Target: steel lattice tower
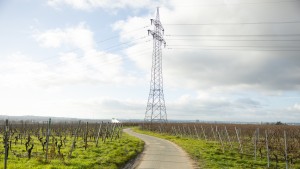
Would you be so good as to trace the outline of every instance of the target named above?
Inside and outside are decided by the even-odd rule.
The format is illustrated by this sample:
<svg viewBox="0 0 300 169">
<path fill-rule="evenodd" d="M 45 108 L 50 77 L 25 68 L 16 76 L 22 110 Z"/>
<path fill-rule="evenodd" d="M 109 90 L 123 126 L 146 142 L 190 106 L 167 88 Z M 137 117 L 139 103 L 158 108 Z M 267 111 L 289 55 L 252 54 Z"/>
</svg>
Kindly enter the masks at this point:
<svg viewBox="0 0 300 169">
<path fill-rule="evenodd" d="M 160 123 L 163 122 L 167 122 L 167 117 L 164 97 L 163 90 L 163 86 L 162 65 L 162 44 L 166 45 L 166 43 L 163 37 L 164 28 L 163 27 L 160 21 L 159 12 L 159 8 L 157 8 L 157 10 L 156 19 L 151 19 L 151 26 L 153 23 L 154 27 L 154 30 L 148 30 L 148 36 L 150 33 L 153 37 L 153 47 L 152 62 L 151 75 L 150 90 L 144 121 L 147 122 L 156 122 Z"/>
</svg>

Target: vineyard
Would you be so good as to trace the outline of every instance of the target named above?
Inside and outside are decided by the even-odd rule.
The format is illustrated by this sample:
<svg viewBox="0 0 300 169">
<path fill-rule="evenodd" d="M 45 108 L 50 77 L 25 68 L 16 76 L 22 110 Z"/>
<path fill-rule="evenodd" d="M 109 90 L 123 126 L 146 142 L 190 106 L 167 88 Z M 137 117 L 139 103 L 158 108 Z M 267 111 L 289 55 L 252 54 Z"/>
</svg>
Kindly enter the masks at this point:
<svg viewBox="0 0 300 169">
<path fill-rule="evenodd" d="M 300 126 L 276 125 L 267 125 L 233 124 L 220 124 L 190 123 L 171 123 L 167 124 L 163 124 L 141 125 L 141 129 L 144 131 L 150 131 L 164 135 L 176 136 L 176 138 L 180 138 L 184 141 L 188 139 L 201 141 L 205 143 L 207 147 L 218 146 L 216 154 L 224 154 L 223 159 L 229 159 L 234 156 L 238 156 L 238 159 L 232 159 L 242 163 L 246 161 L 245 159 L 252 159 L 251 166 L 252 164 L 254 169 L 256 164 L 263 168 L 300 168 Z M 191 150 L 194 154 L 197 151 L 195 147 Z M 211 153 L 209 149 L 204 149 L 202 150 Z M 203 152 L 197 152 L 199 156 Z M 196 142 L 192 143 L 201 144 Z M 186 146 L 190 148 L 190 145 Z"/>
<path fill-rule="evenodd" d="M 137 139 L 122 133 L 122 124 L 118 123 L 100 122 L 102 123 L 74 122 L 52 123 L 50 118 L 49 121 L 39 122 L 27 122 L 29 121 L 10 122 L 7 120 L 1 123 L 0 134 L 0 144 L 4 146 L 0 146 L 0 157 L 4 162 L 4 168 L 119 168 L 143 150 L 143 143 Z"/>
<path fill-rule="evenodd" d="M 153 133 L 157 136 L 171 140 L 181 146 L 196 159 L 207 159 L 201 163 L 207 163 L 206 168 L 296 168 L 300 169 L 300 126 L 278 125 L 224 124 L 192 123 L 143 124 L 141 123 L 111 123 L 107 122 L 91 123 L 79 121 L 75 122 L 60 122 L 52 123 L 50 118 L 49 121 L 40 122 L 18 121 L 9 122 L 8 120 L 0 122 L 0 145 L 0 155 L 1 161 L 3 160 L 4 168 L 120 168 L 139 153 L 143 150 L 143 142 L 122 132 L 123 126 L 127 126 L 140 125 L 140 131 L 149 134 Z"/>
</svg>

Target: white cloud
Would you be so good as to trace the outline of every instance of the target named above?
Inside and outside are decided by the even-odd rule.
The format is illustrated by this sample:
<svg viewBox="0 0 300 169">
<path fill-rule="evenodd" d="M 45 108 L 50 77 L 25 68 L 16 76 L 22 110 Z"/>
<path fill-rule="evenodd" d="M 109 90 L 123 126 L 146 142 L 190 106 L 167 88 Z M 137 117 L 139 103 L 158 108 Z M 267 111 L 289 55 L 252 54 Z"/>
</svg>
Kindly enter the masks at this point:
<svg viewBox="0 0 300 169">
<path fill-rule="evenodd" d="M 272 4 L 246 5 L 231 5 L 235 3 L 245 3 L 241 1 L 226 1 L 226 5 L 219 1 L 204 1 L 169 1 L 170 8 L 164 7 L 160 8 L 160 17 L 165 30 L 165 38 L 170 49 L 163 49 L 163 71 L 165 91 L 180 92 L 185 88 L 199 93 L 196 97 L 189 95 L 184 95 L 180 98 L 175 100 L 165 100 L 169 117 L 179 119 L 197 118 L 202 120 L 253 121 L 293 121 L 300 116 L 293 111 L 291 118 L 285 116 L 288 112 L 283 104 L 273 105 L 272 101 L 280 102 L 281 96 L 289 92 L 294 92 L 300 89 L 300 75 L 296 73 L 300 71 L 300 62 L 297 51 L 279 51 L 281 50 L 298 49 L 300 44 L 296 41 L 273 41 L 271 40 L 289 39 L 293 40 L 297 37 L 263 36 L 222 36 L 218 37 L 204 36 L 171 36 L 175 35 L 229 35 L 282 34 L 299 34 L 300 24 L 258 24 L 265 22 L 280 22 L 298 20 L 295 16 L 300 14 L 296 7 L 288 3 L 284 7 Z M 129 17 L 114 24 L 114 28 L 120 31 L 120 38 L 124 41 L 130 41 L 147 33 L 147 29 L 135 32 L 135 34 L 124 34 L 129 30 L 140 26 L 150 24 L 149 18 L 155 18 L 154 11 L 149 14 L 137 17 Z M 150 72 L 152 59 L 150 54 L 137 56 L 136 51 L 148 49 L 153 49 L 151 44 L 137 43 L 125 51 L 129 58 L 136 64 L 138 68 L 146 72 Z M 257 24 L 243 24 L 229 25 L 212 23 L 259 23 Z M 182 26 L 186 24 L 202 24 L 208 23 L 207 25 Z M 278 10 L 286 11 L 279 15 Z M 177 48 L 190 48 L 187 50 L 181 50 Z M 271 97 L 276 95 L 277 100 Z M 169 25 L 173 23 L 182 25 Z"/>
<path fill-rule="evenodd" d="M 144 115 L 144 110 L 145 110 L 144 106 L 145 104 L 144 102 L 139 100 L 125 99 L 120 99 L 108 97 L 92 97 L 88 99 L 71 99 L 65 100 L 65 101 L 61 103 L 67 105 L 72 108 L 72 110 L 78 114 L 81 114 L 81 117 L 86 118 L 91 114 L 96 118 L 111 118 L 113 117 L 119 119 L 143 119 Z M 83 114 L 87 113 L 88 113 L 87 116 Z"/>
<path fill-rule="evenodd" d="M 68 45 L 72 47 L 77 47 L 85 51 L 93 49 L 95 44 L 93 37 L 93 33 L 88 27 L 85 23 L 81 23 L 74 27 L 70 27 L 63 29 L 60 28 L 48 30 L 44 32 L 37 32 L 34 36 L 35 39 L 44 47 L 52 47 L 57 48 L 62 46 L 63 45 Z"/>
<path fill-rule="evenodd" d="M 65 52 L 60 53 L 61 67 L 55 68 L 58 73 L 56 78 L 61 80 L 54 81 L 53 83 L 61 83 L 67 82 L 71 83 L 82 82 L 105 82 L 121 82 L 125 75 L 121 69 L 122 59 L 120 56 L 95 49 L 95 41 L 93 37 L 93 33 L 83 22 L 78 25 L 73 27 L 69 27 L 64 29 L 60 29 L 48 30 L 42 33 L 36 34 L 35 37 L 39 43 L 43 46 L 48 47 L 60 47 L 64 45 L 79 49 L 79 51 Z M 112 61 L 119 61 L 112 64 L 106 64 Z M 79 52 L 82 51 L 82 54 Z"/>
<path fill-rule="evenodd" d="M 300 112 L 300 103 L 295 103 L 294 105 L 287 108 L 287 110 L 291 111 L 295 111 Z"/>
<path fill-rule="evenodd" d="M 49 5 L 56 8 L 63 5 L 66 5 L 70 6 L 75 9 L 82 10 L 91 10 L 97 8 L 110 9 L 127 8 L 131 8 L 135 9 L 144 8 L 155 7 L 159 4 L 161 4 L 161 0 L 153 0 L 155 1 L 149 0 L 142 0 L 144 1 L 136 0 L 48 0 L 47 3 Z"/>
<path fill-rule="evenodd" d="M 47 65 L 43 63 L 37 62 L 35 62 L 27 56 L 20 52 L 16 52 L 9 56 L 6 60 L 2 60 L 0 64 L 0 68 L 1 72 L 0 77 L 0 85 L 3 86 L 11 88 L 14 87 L 26 87 L 24 86 L 30 87 L 28 86 L 33 87 L 32 81 L 33 81 L 40 78 L 38 77 L 43 77 L 46 72 L 47 72 Z"/>
<path fill-rule="evenodd" d="M 58 48 L 67 47 L 73 49 L 65 52 L 61 52 L 55 57 L 51 58 L 57 61 L 31 59 L 35 57 L 28 56 L 22 53 L 16 53 L 8 56 L 6 61 L 1 63 L 1 68 L 7 72 L 3 74 L 2 73 L 1 84 L 8 86 L 12 84 L 14 85 L 45 86 L 59 86 L 67 84 L 97 84 L 104 83 L 117 84 L 121 82 L 124 84 L 129 84 L 135 82 L 136 78 L 132 76 L 124 70 L 122 64 L 124 59 L 120 56 L 112 53 L 101 51 L 95 48 L 95 42 L 92 31 L 83 23 L 78 24 L 78 25 L 71 27 L 51 29 L 44 31 L 37 31 L 33 36 L 42 47 L 53 48 Z"/>
<path fill-rule="evenodd" d="M 161 20 L 165 30 L 167 44 L 169 49 L 163 49 L 163 69 L 167 111 L 169 119 L 185 119 L 243 121 L 293 121 L 300 118 L 298 99 L 281 101 L 283 96 L 297 97 L 300 93 L 294 92 L 300 89 L 300 61 L 297 52 L 275 51 L 276 50 L 296 48 L 300 45 L 298 41 L 270 41 L 283 39 L 298 40 L 298 36 L 271 36 L 245 37 L 223 36 L 217 37 L 203 36 L 166 36 L 173 35 L 194 34 L 203 35 L 248 34 L 299 34 L 300 24 L 258 24 L 216 25 L 212 23 L 224 23 L 297 21 L 300 14 L 298 6 L 293 3 L 264 3 L 256 5 L 232 5 L 232 3 L 246 3 L 239 0 L 227 0 L 223 2 L 218 0 L 184 1 L 174 0 L 140 1 L 122 0 L 118 1 L 92 0 L 48 0 L 47 2 L 51 7 L 63 9 L 68 6 L 75 9 L 87 11 L 102 10 L 109 12 L 122 11 L 122 15 L 116 15 L 112 18 L 105 18 L 107 22 L 111 21 L 130 11 L 128 15 L 143 14 L 143 16 L 132 16 L 115 22 L 112 27 L 115 31 L 119 31 L 121 43 L 128 42 L 130 46 L 119 53 L 128 55 L 129 60 L 125 60 L 121 55 L 98 50 L 92 28 L 85 23 L 46 30 L 37 30 L 33 36 L 41 48 L 36 51 L 30 44 L 19 43 L 24 49 L 7 56 L 7 51 L 13 51 L 18 45 L 12 45 L 12 49 L 4 50 L 0 64 L 0 79 L 2 112 L 42 115 L 51 115 L 92 118 L 144 118 L 147 94 L 141 94 L 148 91 L 152 58 L 152 37 L 147 35 L 147 29 L 152 29 L 149 19 L 155 17 L 155 7 L 160 5 Z M 213 25 L 199 25 L 195 26 L 169 25 L 173 23 L 192 24 L 208 23 Z M 86 16 L 92 17 L 85 22 L 93 21 L 97 18 L 98 12 L 90 12 Z M 36 55 L 46 48 L 41 58 Z M 274 51 L 258 51 L 272 45 L 266 48 Z M 44 13 L 39 20 L 43 19 L 48 14 Z M 177 48 L 190 48 L 185 51 Z M 50 59 L 47 50 L 52 52 Z M 228 40 L 245 40 L 244 41 L 223 41 Z M 255 40 L 271 40 L 269 41 L 253 41 Z M 69 19 L 67 15 L 63 19 Z M 14 40 L 15 44 L 20 41 Z M 71 19 L 70 24 L 75 20 Z"/>
<path fill-rule="evenodd" d="M 183 3 L 180 1 L 169 1 L 171 8 L 161 8 L 160 12 L 161 16 L 161 21 L 165 29 L 166 39 L 168 48 L 173 49 L 163 49 L 163 71 L 165 84 L 172 86 L 183 87 L 183 86 L 198 90 L 219 89 L 223 91 L 254 90 L 263 92 L 270 91 L 276 92 L 300 89 L 300 75 L 296 73 L 300 71 L 300 60 L 296 51 L 279 51 L 282 50 L 297 49 L 299 42 L 289 42 L 271 41 L 281 39 L 295 39 L 290 37 L 272 37 L 265 36 L 252 37 L 245 36 L 238 37 L 232 36 L 226 37 L 200 37 L 195 37 L 175 36 L 179 35 L 244 35 L 267 34 L 299 34 L 300 24 L 293 24 L 293 28 L 290 24 L 267 24 L 207 25 L 193 26 L 167 25 L 171 23 L 187 24 L 216 23 L 250 23 L 273 22 L 296 20 L 295 14 L 300 15 L 299 11 L 292 5 L 287 5 L 283 8 L 275 5 L 269 6 L 265 4 L 255 5 L 230 5 L 233 3 L 244 3 L 239 1 L 237 2 L 228 1 L 226 6 L 218 1 L 206 2 L 208 1 L 188 1 Z M 114 28 L 120 30 L 121 39 L 130 41 L 138 36 L 145 35 L 146 31 L 131 35 L 122 33 L 133 27 L 150 23 L 149 18 L 156 17 L 152 14 L 140 17 L 130 17 L 125 20 L 121 20 L 116 23 Z M 134 56 L 136 51 L 146 48 L 153 48 L 150 44 L 141 45 L 137 43 L 137 45 L 127 49 L 126 52 L 139 68 L 149 70 L 151 66 L 151 57 L 148 55 Z M 279 16 L 278 10 L 286 11 Z M 219 5 L 202 5 L 203 3 L 212 4 L 221 4 Z M 189 48 L 185 50 L 179 48 Z M 196 9 L 201 6 L 200 10 Z"/>
</svg>

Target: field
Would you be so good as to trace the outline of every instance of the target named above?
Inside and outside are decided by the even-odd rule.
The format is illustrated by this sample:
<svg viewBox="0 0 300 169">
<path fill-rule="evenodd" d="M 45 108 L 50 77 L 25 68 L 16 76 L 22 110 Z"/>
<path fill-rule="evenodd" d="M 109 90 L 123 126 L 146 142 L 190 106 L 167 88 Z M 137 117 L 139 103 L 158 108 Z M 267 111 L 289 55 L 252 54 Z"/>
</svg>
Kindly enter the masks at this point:
<svg viewBox="0 0 300 169">
<path fill-rule="evenodd" d="M 75 122 L 53 123 L 49 120 L 41 123 L 24 121 L 12 122 L 1 122 L 0 135 L 0 154 L 1 161 L 6 162 L 7 168 L 97 168 L 114 169 L 123 167 L 129 160 L 133 158 L 143 150 L 144 144 L 141 140 L 137 139 L 122 132 L 123 125 L 115 123 L 101 123 Z M 128 124 L 126 126 L 139 125 L 139 128 L 134 128 L 135 131 L 147 134 L 152 135 L 172 141 L 183 148 L 197 163 L 200 168 L 218 169 L 223 168 L 241 169 L 248 168 L 283 168 L 300 169 L 300 126 L 276 125 L 215 124 L 197 123 L 142 124 Z M 1 164 L 0 168 L 5 168 Z"/>
<path fill-rule="evenodd" d="M 98 168 L 113 169 L 120 168 L 142 151 L 144 143 L 140 140 L 124 133 L 122 133 L 122 124 L 100 123 L 90 124 L 86 122 L 66 123 L 51 123 L 50 121 L 42 123 L 21 122 L 13 122 L 1 125 L 0 152 L 1 164 L 0 168 L 4 168 L 2 164 L 5 159 L 5 155 L 7 152 L 7 168 L 11 169 L 18 168 L 39 168 L 43 169 L 48 168 L 73 168 L 71 169 Z"/>
<path fill-rule="evenodd" d="M 214 124 L 188 123 L 184 124 L 180 123 L 171 123 L 165 124 L 140 125 L 140 129 L 136 129 L 136 131 L 167 139 L 176 143 L 188 152 L 195 161 L 197 161 L 200 168 L 282 168 L 300 168 L 300 126 L 276 125 L 250 125 L 228 124 Z"/>
</svg>

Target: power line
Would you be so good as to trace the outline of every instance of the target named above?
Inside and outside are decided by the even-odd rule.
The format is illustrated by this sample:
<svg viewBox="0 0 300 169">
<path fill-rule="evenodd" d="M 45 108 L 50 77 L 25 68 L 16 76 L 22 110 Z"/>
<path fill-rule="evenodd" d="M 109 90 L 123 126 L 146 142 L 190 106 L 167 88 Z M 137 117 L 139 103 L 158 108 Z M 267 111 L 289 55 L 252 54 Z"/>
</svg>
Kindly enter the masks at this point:
<svg viewBox="0 0 300 169">
<path fill-rule="evenodd" d="M 119 35 L 113 35 L 115 36 L 108 37 L 106 38 L 95 42 L 95 44 L 100 44 L 108 41 L 114 39 L 119 38 Z M 128 31 L 122 33 L 123 35 L 126 34 L 124 35 L 128 34 L 144 29 L 150 27 L 150 25 L 146 25 L 146 26 L 141 27 Z M 72 49 L 67 51 L 65 52 L 68 52 L 77 51 L 81 49 Z"/>
<path fill-rule="evenodd" d="M 166 35 L 164 36 L 173 37 L 177 37 L 175 36 L 181 37 L 185 37 L 183 36 L 190 37 L 204 36 L 221 37 L 241 37 L 246 36 L 244 37 L 259 36 L 273 37 L 286 36 L 300 36 L 300 34 L 258 34 L 254 35 L 256 34 L 251 35 L 251 34 L 244 35 L 240 34 L 241 35 L 236 34 L 228 35 L 230 34 L 224 35 L 226 34 L 216 35 L 211 34 L 213 35 L 197 34 L 191 34 L 187 35 L 189 34 L 184 35 L 176 34 L 168 34 L 170 35 Z"/>
<path fill-rule="evenodd" d="M 194 48 L 188 47 L 190 48 L 167 48 L 165 49 L 172 50 L 189 50 L 193 49 L 208 50 L 222 50 L 227 51 L 225 50 L 230 51 L 269 51 L 288 52 L 286 51 L 290 52 L 293 52 L 300 51 L 300 48 L 299 50 L 295 49 L 232 49 L 216 48 L 205 48 L 197 47 L 199 48 Z"/>
<path fill-rule="evenodd" d="M 133 46 L 140 45 L 151 42 L 151 40 L 146 40 L 141 42 L 137 44 L 129 44 L 130 43 L 131 43 L 138 40 L 144 39 L 146 37 L 140 37 L 142 38 L 138 38 L 131 41 L 109 47 L 104 50 L 100 51 L 104 53 L 101 54 L 96 56 L 99 56 L 97 57 L 104 56 L 110 54 L 114 54 L 112 53 L 108 53 L 106 52 L 118 51 L 122 50 L 125 47 L 129 47 Z M 45 59 L 46 58 L 35 60 L 34 60 L 31 62 L 26 62 L 22 64 L 25 65 L 33 62 L 36 63 L 44 62 L 54 58 L 58 58 L 55 56 L 50 56 L 52 57 L 48 57 Z M 59 62 L 59 60 L 58 60 L 55 62 L 47 65 L 53 66 L 58 64 Z M 6 71 L 1 71 L 1 74 L 3 74 L 7 72 L 8 72 L 8 70 Z M 123 46 L 124 47 L 123 48 L 119 48 L 120 46 L 127 44 L 129 45 Z M 115 47 L 119 47 L 117 48 Z"/>
<path fill-rule="evenodd" d="M 135 42 L 142 39 L 149 38 L 149 36 L 144 36 L 139 38 L 126 42 L 122 43 L 108 47 L 102 50 L 104 50 L 104 51 L 117 47 L 127 44 L 132 44 L 130 43 Z"/>
<path fill-rule="evenodd" d="M 299 0 L 287 0 L 283 1 L 276 1 L 254 2 L 238 3 L 230 3 L 214 4 L 186 4 L 186 3 L 179 6 L 172 6 L 178 8 L 195 7 L 199 8 L 200 7 L 208 7 L 213 6 L 211 7 L 218 6 L 222 6 L 237 5 L 237 6 L 242 5 L 249 5 L 266 4 L 271 4 L 275 5 L 284 3 L 288 3 L 299 2 Z"/>
<path fill-rule="evenodd" d="M 97 67 L 99 67 L 111 64 L 120 63 L 118 62 L 129 60 L 129 57 L 121 57 L 117 58 L 111 59 L 101 63 L 102 64 L 98 64 Z M 129 56 L 140 56 L 148 54 L 150 54 L 149 52 L 153 51 L 152 50 L 151 48 L 144 48 L 144 49 L 133 52 L 132 55 L 126 55 Z M 84 70 L 88 70 L 91 69 L 90 64 L 89 64 L 85 62 L 86 63 L 83 63 L 79 66 L 82 66 L 81 69 L 79 69 L 74 73 L 79 72 Z M 67 70 L 67 72 L 74 72 L 74 70 Z M 0 75 L 6 72 L 1 71 L 1 74 Z M 100 54 L 99 56 L 101 56 Z"/>
<path fill-rule="evenodd" d="M 300 50 L 300 46 L 277 46 L 279 45 L 275 46 L 232 46 L 234 45 L 228 46 L 218 46 L 214 45 L 210 46 L 202 46 L 186 45 L 174 45 L 170 44 L 172 45 L 166 45 L 169 47 L 177 46 L 184 47 L 227 47 L 242 48 L 242 47 L 249 48 L 299 48 Z"/>
<path fill-rule="evenodd" d="M 114 53 L 106 53 L 109 52 L 114 51 L 118 51 L 124 49 L 124 48 L 117 49 L 111 50 L 113 48 L 110 48 L 110 50 L 101 51 L 101 52 L 105 52 L 105 53 L 98 55 L 96 56 L 98 57 L 107 55 L 112 54 Z M 147 41 L 143 41 L 138 44 L 133 44 L 135 45 L 134 46 L 141 45 L 145 43 L 148 43 L 152 41 L 150 40 L 145 40 Z M 129 47 L 133 46 L 133 45 L 128 45 L 124 47 Z"/>
<path fill-rule="evenodd" d="M 281 21 L 279 22 L 249 22 L 233 23 L 224 23 L 226 22 L 222 23 L 173 23 L 165 24 L 163 25 L 174 26 L 198 26 L 215 25 L 249 25 L 266 24 L 296 24 L 300 23 L 300 21 Z"/>
<path fill-rule="evenodd" d="M 119 35 L 115 35 L 115 36 L 108 37 L 106 38 L 95 42 L 95 44 L 100 44 L 106 42 L 110 40 L 115 39 L 119 37 Z M 123 35 L 126 34 L 134 33 L 134 32 L 150 27 L 150 25 L 146 25 L 129 31 L 124 32 Z M 52 57 L 48 57 L 37 60 L 38 62 L 45 61 L 55 58 L 56 57 L 50 56 Z M 76 48 L 62 52 L 64 53 L 75 52 L 80 50 L 82 49 Z M 105 50 L 119 46 L 123 45 L 122 44 L 118 44 L 118 45 L 111 46 L 104 49 Z M 130 43 L 133 41 L 135 41 L 138 39 L 133 39 L 135 40 L 132 40 L 128 42 L 123 43 L 123 44 Z"/>
<path fill-rule="evenodd" d="M 299 40 L 295 39 L 272 39 L 274 40 L 270 39 L 269 40 L 263 39 L 227 39 L 229 40 L 221 39 L 165 39 L 168 41 L 173 41 L 171 40 L 177 41 L 175 40 L 181 41 L 179 40 L 197 41 L 201 41 L 199 40 L 204 41 L 268 41 L 266 42 L 271 41 L 276 41 L 274 42 L 281 41 L 279 42 L 284 41 L 293 41 L 291 42 L 297 41 L 295 42 L 300 41 L 300 38 Z"/>
<path fill-rule="evenodd" d="M 122 57 L 115 59 L 111 59 L 111 60 L 106 62 L 102 62 L 102 63 L 97 65 L 97 67 L 100 67 L 106 65 L 120 63 L 122 61 L 130 60 L 129 59 L 129 57 Z M 91 69 L 90 65 L 86 63 L 84 63 L 79 66 L 83 66 L 81 68 L 74 71 L 75 70 L 67 70 L 62 73 L 70 72 L 74 73 L 90 70 L 94 70 L 96 69 Z M 152 50 L 149 50 L 152 48 L 146 48 L 135 52 L 131 55 L 129 56 L 142 56 L 147 54 L 148 56 Z M 46 78 L 46 80 L 50 80 L 53 78 L 48 78 L 50 77 Z M 2 71 L 1 73 L 3 73 Z"/>
<path fill-rule="evenodd" d="M 100 44 L 106 42 L 110 40 L 115 39 L 119 37 L 119 35 L 114 35 L 116 36 L 112 36 L 101 40 L 95 42 L 95 44 Z M 144 29 L 148 27 L 150 27 L 150 25 L 146 26 L 140 27 L 139 28 L 128 31 L 123 33 L 124 34 L 129 34 L 135 32 L 139 30 Z M 81 49 L 77 48 L 75 49 L 73 49 L 65 51 L 64 53 L 66 53 L 78 51 Z M 121 44 L 118 45 L 112 46 L 111 46 L 107 48 L 103 49 L 105 50 L 116 47 L 117 46 L 123 45 Z M 124 43 L 123 44 L 129 43 L 130 43 L 139 39 L 141 38 L 137 38 L 137 39 L 132 40 L 128 42 Z M 53 58 L 51 57 L 52 58 L 49 57 L 50 58 L 46 59 L 45 60 L 46 60 Z M 43 58 L 43 60 L 40 61 L 43 61 L 44 60 Z"/>
<path fill-rule="evenodd" d="M 129 59 L 129 57 L 119 57 L 121 58 L 112 59 L 110 60 L 97 65 L 97 67 L 99 67 L 112 64 L 119 63 L 122 61 L 130 60 Z M 140 50 L 138 51 L 133 53 L 133 55 L 127 55 L 130 56 L 142 56 L 147 54 L 151 54 L 148 52 L 151 52 L 150 48 L 145 48 L 147 49 Z M 89 64 L 85 63 L 80 66 L 84 66 L 83 69 L 78 70 L 78 72 L 83 71 L 81 70 L 86 70 L 90 69 Z M 69 70 L 73 72 L 75 71 L 71 70 Z M 76 70 L 75 73 L 77 72 Z"/>
<path fill-rule="evenodd" d="M 119 35 L 115 35 L 115 36 L 108 37 L 99 41 L 95 42 L 98 44 L 108 41 L 114 39 L 119 38 Z M 139 30 L 144 29 L 150 27 L 150 25 L 148 25 L 146 26 L 140 27 L 136 29 L 131 30 L 126 32 L 121 33 L 123 34 L 127 34 L 135 32 Z"/>
<path fill-rule="evenodd" d="M 138 41 L 142 39 L 148 38 L 148 36 L 144 36 L 136 39 L 134 39 L 132 40 L 127 42 L 116 44 L 118 45 L 113 45 L 108 47 L 101 50 L 101 52 L 106 52 L 115 51 L 114 48 L 122 46 L 127 44 L 132 44 L 130 43 Z M 50 60 L 54 58 L 57 58 L 55 57 L 51 56 L 49 57 L 48 57 L 36 60 L 38 62 L 40 62 Z M 64 53 L 75 52 L 80 50 L 82 49 L 77 48 L 76 49 L 70 50 L 63 52 Z M 128 47 L 130 45 L 127 45 L 127 46 Z"/>
</svg>

